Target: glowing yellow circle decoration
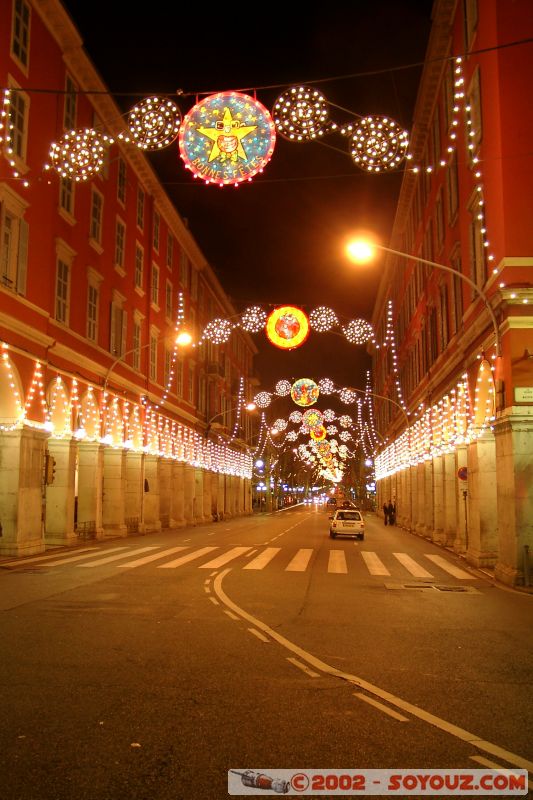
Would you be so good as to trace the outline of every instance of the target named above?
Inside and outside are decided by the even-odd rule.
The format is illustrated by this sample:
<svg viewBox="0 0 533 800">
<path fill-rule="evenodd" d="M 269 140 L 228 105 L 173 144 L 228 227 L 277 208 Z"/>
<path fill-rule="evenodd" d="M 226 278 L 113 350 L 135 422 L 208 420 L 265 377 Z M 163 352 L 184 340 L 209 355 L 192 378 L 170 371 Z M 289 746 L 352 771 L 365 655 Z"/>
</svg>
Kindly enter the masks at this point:
<svg viewBox="0 0 533 800">
<path fill-rule="evenodd" d="M 310 327 L 308 317 L 300 308 L 292 306 L 284 306 L 276 308 L 272 311 L 267 320 L 266 327 L 266 335 L 270 342 L 279 348 L 284 349 L 293 349 L 302 345 L 307 338 L 309 334 Z"/>
<path fill-rule="evenodd" d="M 318 399 L 320 391 L 318 385 L 313 380 L 305 378 L 301 378 L 294 383 L 291 388 L 291 397 L 294 403 L 302 407 L 308 407 L 314 405 Z"/>
<path fill-rule="evenodd" d="M 310 431 L 311 438 L 315 441 L 323 441 L 326 437 L 327 431 L 326 433 L 326 428 L 322 425 L 317 426 Z"/>
</svg>

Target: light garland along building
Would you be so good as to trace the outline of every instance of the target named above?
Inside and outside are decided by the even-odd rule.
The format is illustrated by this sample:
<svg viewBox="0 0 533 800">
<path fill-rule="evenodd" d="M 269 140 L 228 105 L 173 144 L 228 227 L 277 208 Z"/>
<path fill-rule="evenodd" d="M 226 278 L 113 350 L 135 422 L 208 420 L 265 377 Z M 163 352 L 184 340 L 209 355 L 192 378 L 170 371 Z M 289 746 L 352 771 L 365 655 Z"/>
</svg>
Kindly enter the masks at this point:
<svg viewBox="0 0 533 800">
<path fill-rule="evenodd" d="M 207 342 L 181 350 L 175 346 L 176 332 L 183 326 L 197 339 L 201 328 L 214 317 L 235 317 L 235 310 L 188 229 L 161 186 L 143 150 L 119 137 L 127 125 L 82 47 L 80 36 L 59 2 L 2 1 L 4 23 L 0 29 L 0 82 L 5 88 L 0 133 L 0 556 L 39 553 L 48 545 L 75 544 L 80 535 L 100 538 L 188 525 L 251 512 L 251 460 L 246 443 L 251 431 L 241 409 L 251 390 L 254 343 L 248 334 L 238 329 L 224 346 Z M 69 130 L 102 129 L 115 141 L 106 151 L 101 172 L 81 181 L 44 169 L 52 145 Z M 216 416 L 224 434 L 214 437 L 208 423 Z"/>
<path fill-rule="evenodd" d="M 376 461 L 378 510 L 390 499 L 396 503 L 398 523 L 464 555 L 473 566 L 493 568 L 497 579 L 516 586 L 528 581 L 528 549 L 533 550 L 533 319 L 530 305 L 533 301 L 533 196 L 531 192 L 533 111 L 530 100 L 533 77 L 532 10 L 528 0 L 507 3 L 500 0 L 436 1 L 433 10 L 433 24 L 415 111 L 408 162 L 402 184 L 390 248 L 453 268 L 464 277 L 455 277 L 444 270 L 388 253 L 372 320 L 385 347 L 373 353 L 375 391 L 393 402 L 376 401 L 377 428 L 387 440 Z"/>
</svg>

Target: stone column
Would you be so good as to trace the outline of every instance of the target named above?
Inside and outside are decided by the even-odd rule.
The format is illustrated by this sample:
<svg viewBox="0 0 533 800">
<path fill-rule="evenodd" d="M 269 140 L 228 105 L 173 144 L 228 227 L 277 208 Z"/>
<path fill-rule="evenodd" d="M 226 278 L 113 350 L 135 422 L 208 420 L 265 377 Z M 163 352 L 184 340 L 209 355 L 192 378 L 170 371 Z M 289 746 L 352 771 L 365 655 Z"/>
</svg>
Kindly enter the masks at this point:
<svg viewBox="0 0 533 800">
<path fill-rule="evenodd" d="M 426 538 L 433 539 L 434 523 L 434 498 L 433 467 L 433 460 L 429 459 L 424 462 L 424 516 L 423 533 Z"/>
<path fill-rule="evenodd" d="M 468 452 L 468 480 L 470 499 L 470 512 L 468 561 L 478 567 L 495 565 L 498 556 L 497 499 L 495 452 L 494 434 L 490 431 L 485 431 L 480 437 L 469 445 Z"/>
<path fill-rule="evenodd" d="M 515 406 L 507 409 L 495 422 L 497 507 L 499 547 L 495 573 L 497 579 L 509 585 L 524 585 L 526 571 L 526 548 L 529 548 L 529 583 L 533 584 L 533 464 L 532 460 L 533 444 L 533 406 Z"/>
<path fill-rule="evenodd" d="M 184 501 L 184 484 L 185 480 L 184 473 L 184 464 L 174 461 L 171 463 L 170 478 L 170 508 L 169 513 L 170 515 L 169 524 L 171 528 L 179 528 L 185 526 Z"/>
<path fill-rule="evenodd" d="M 160 519 L 162 528 L 168 528 L 170 525 L 170 510 L 171 504 L 170 500 L 171 484 L 171 461 L 167 458 L 161 457 L 159 465 L 159 482 L 160 504 Z"/>
<path fill-rule="evenodd" d="M 206 521 L 204 510 L 204 472 L 202 468 L 196 468 L 194 473 L 195 477 L 195 492 L 194 515 L 194 520 L 196 524 L 202 524 Z"/>
<path fill-rule="evenodd" d="M 434 514 L 434 520 L 433 541 L 439 544 L 445 544 L 444 521 L 444 455 L 438 455 L 433 458 L 433 492 Z"/>
<path fill-rule="evenodd" d="M 43 526 L 43 501 L 44 455 L 48 434 L 42 431 L 30 428 L 24 428 L 0 433 L 0 556 L 19 556 L 36 554 L 44 551 L 45 545 Z"/>
<path fill-rule="evenodd" d="M 144 460 L 144 454 L 139 452 L 126 451 L 126 479 L 125 502 L 125 521 L 129 532 L 144 531 L 142 524 L 143 512 Z"/>
<path fill-rule="evenodd" d="M 212 503 L 211 488 L 211 484 L 213 473 L 207 470 L 203 470 L 203 511 L 204 521 L 211 522 L 213 519 L 214 508 Z"/>
<path fill-rule="evenodd" d="M 252 514 L 252 485 L 250 479 L 243 479 L 244 487 L 244 514 L 248 515 Z"/>
<path fill-rule="evenodd" d="M 160 456 L 146 453 L 144 461 L 144 487 L 143 510 L 143 530 L 146 532 L 159 532 L 161 529 L 160 512 L 160 491 L 159 480 Z"/>
<path fill-rule="evenodd" d="M 87 529 L 88 536 L 94 531 L 95 538 L 100 539 L 104 537 L 104 532 L 102 520 L 103 494 L 104 448 L 100 443 L 93 441 L 80 441 L 78 445 L 78 499 L 77 522 L 80 530 Z"/>
<path fill-rule="evenodd" d="M 458 504 L 457 487 L 458 479 L 456 473 L 456 455 L 454 451 L 451 453 L 446 453 L 443 457 L 443 496 L 444 518 L 443 544 L 447 546 L 451 546 L 455 548 L 457 538 L 458 522 Z"/>
<path fill-rule="evenodd" d="M 187 525 L 195 525 L 195 468 L 189 465 L 184 465 L 184 516 Z"/>
<path fill-rule="evenodd" d="M 66 439 L 57 439 L 49 438 L 48 443 L 48 452 L 55 462 L 54 468 L 55 472 L 53 483 L 46 487 L 45 538 L 46 544 L 63 545 L 71 545 L 78 541 L 74 528 L 75 492 L 76 466 L 76 442 L 72 438 Z"/>
<path fill-rule="evenodd" d="M 217 500 L 217 506 L 219 517 L 221 520 L 226 518 L 227 516 L 225 505 L 225 474 L 220 473 L 216 476 L 217 480 L 216 482 Z"/>
<path fill-rule="evenodd" d="M 455 484 L 457 515 L 457 533 L 454 544 L 454 550 L 459 553 L 464 553 L 468 550 L 469 514 L 468 482 L 462 481 L 458 479 Z M 456 457 L 455 470 L 456 474 L 461 467 L 467 467 L 467 445 L 458 445 L 456 449 Z"/>
<path fill-rule="evenodd" d="M 105 537 L 127 536 L 127 528 L 125 523 L 126 451 L 108 446 L 104 448 L 103 491 L 103 499 L 102 518 Z"/>
<path fill-rule="evenodd" d="M 414 468 L 414 473 L 413 477 L 416 483 L 416 505 L 414 509 L 414 518 L 415 516 L 414 530 L 418 533 L 425 533 L 425 463 L 423 462 L 418 464 Z"/>
</svg>

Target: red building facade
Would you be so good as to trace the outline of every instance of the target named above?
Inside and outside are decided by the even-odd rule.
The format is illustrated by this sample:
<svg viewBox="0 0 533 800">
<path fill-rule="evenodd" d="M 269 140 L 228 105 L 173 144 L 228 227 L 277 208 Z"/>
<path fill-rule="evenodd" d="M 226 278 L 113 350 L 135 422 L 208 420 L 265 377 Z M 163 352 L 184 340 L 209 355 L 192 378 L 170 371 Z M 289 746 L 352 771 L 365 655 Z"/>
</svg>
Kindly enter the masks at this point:
<svg viewBox="0 0 533 800">
<path fill-rule="evenodd" d="M 0 134 L 0 336 L 3 360 L 0 366 L 0 554 L 38 553 L 49 543 L 74 543 L 81 533 L 100 537 L 183 525 L 251 511 L 251 463 L 243 441 L 250 432 L 241 407 L 249 394 L 255 346 L 247 333 L 236 331 L 226 345 L 198 344 L 200 332 L 211 318 L 234 316 L 236 312 L 185 223 L 166 195 L 144 152 L 124 137 L 126 123 L 83 49 L 80 37 L 59 1 L 1 0 L 0 66 L 3 100 Z M 63 177 L 50 167 L 50 148 L 69 131 L 95 130 L 110 139 L 104 144 L 102 169 L 86 181 Z M 193 346 L 181 349 L 175 345 L 176 333 L 185 328 L 193 335 Z M 213 438 L 209 424 L 216 416 L 229 435 Z"/>
<path fill-rule="evenodd" d="M 411 158 L 403 180 L 390 248 L 400 254 L 388 253 L 373 320 L 388 345 L 373 356 L 376 392 L 391 401 L 377 401 L 377 422 L 387 442 L 376 462 L 379 504 L 394 499 L 401 524 L 461 553 L 475 566 L 493 568 L 498 579 L 515 585 L 529 581 L 529 548 L 533 546 L 533 260 L 533 197 L 530 190 L 533 167 L 529 144 L 533 136 L 533 111 L 529 100 L 533 71 L 533 7 L 525 0 L 435 0 L 433 24 L 411 132 Z"/>
</svg>

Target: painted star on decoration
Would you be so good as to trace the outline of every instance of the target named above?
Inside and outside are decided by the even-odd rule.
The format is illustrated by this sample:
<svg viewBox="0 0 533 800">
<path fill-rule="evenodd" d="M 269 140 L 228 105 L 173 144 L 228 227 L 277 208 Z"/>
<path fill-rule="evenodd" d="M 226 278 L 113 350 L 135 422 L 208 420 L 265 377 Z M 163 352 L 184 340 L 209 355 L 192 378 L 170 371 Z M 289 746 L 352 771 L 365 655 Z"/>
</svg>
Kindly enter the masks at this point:
<svg viewBox="0 0 533 800">
<path fill-rule="evenodd" d="M 241 126 L 237 119 L 233 118 L 229 108 L 225 107 L 222 121 L 217 121 L 214 128 L 198 127 L 198 132 L 214 142 L 209 157 L 209 162 L 219 158 L 224 161 L 228 159 L 235 162 L 240 158 L 247 162 L 247 156 L 242 143 L 242 139 L 257 129 L 257 125 Z"/>
</svg>

